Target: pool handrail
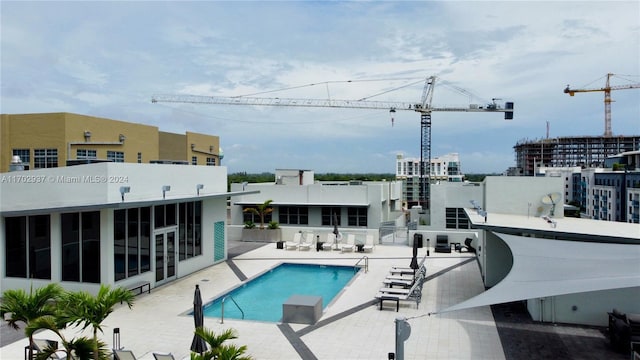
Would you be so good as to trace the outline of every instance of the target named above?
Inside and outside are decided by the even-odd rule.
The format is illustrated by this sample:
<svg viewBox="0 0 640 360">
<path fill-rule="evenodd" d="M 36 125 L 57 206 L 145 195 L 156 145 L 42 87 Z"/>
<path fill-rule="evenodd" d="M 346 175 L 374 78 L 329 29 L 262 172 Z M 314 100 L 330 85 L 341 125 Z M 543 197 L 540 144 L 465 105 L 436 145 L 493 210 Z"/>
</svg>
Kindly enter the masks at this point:
<svg viewBox="0 0 640 360">
<path fill-rule="evenodd" d="M 244 319 L 244 312 L 231 295 L 226 295 L 221 301 L 221 319 L 220 323 L 223 324 L 224 322 L 224 304 L 226 299 L 229 298 L 231 299 L 236 306 L 241 312 L 242 316 L 242 319 Z"/>
<path fill-rule="evenodd" d="M 368 271 L 368 256 L 364 255 L 366 256 L 364 256 L 358 260 L 354 266 L 355 267 L 357 267 L 363 259 L 364 261 L 364 265 L 365 273 L 369 272 Z"/>
</svg>

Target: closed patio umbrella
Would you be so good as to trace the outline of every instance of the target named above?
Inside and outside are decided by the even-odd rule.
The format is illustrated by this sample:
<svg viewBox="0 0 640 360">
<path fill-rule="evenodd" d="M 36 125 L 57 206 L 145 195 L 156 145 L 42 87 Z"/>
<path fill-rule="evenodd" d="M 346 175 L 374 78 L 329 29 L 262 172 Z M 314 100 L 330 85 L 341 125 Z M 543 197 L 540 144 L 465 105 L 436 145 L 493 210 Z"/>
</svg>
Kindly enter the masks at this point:
<svg viewBox="0 0 640 360">
<path fill-rule="evenodd" d="M 410 265 L 410 268 L 414 270 L 414 279 L 416 271 L 419 267 L 417 258 L 418 256 L 418 240 L 417 242 L 415 237 L 413 241 L 412 253 L 412 257 Z"/>
<path fill-rule="evenodd" d="M 204 323 L 203 314 L 203 310 L 201 293 L 198 285 L 196 284 L 194 299 L 193 303 L 194 307 L 193 313 L 195 328 L 202 328 Z M 207 345 L 205 341 L 199 336 L 194 334 L 191 346 L 191 351 L 201 354 L 207 350 Z"/>
</svg>

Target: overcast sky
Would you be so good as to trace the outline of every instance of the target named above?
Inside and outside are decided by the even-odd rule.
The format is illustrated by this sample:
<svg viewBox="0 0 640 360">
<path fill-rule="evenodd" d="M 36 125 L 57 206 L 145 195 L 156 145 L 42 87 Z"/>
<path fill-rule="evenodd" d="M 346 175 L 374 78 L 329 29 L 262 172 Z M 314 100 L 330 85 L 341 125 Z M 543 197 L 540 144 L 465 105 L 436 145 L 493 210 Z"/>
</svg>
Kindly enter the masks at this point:
<svg viewBox="0 0 640 360">
<path fill-rule="evenodd" d="M 432 105 L 437 106 L 489 102 L 493 97 L 515 102 L 515 120 L 505 121 L 500 113 L 432 113 L 432 157 L 458 152 L 464 173 L 501 172 L 516 164 L 513 146 L 519 141 L 545 138 L 549 123 L 549 136 L 598 136 L 604 134 L 604 92 L 580 93 L 572 97 L 562 92 L 568 83 L 574 88 L 603 88 L 607 72 L 616 74 L 611 85 L 640 84 L 640 2 L 546 1 L 489 1 L 249 2 L 152 2 L 148 1 L 86 2 L 16 2 L 1 0 L 1 113 L 69 112 L 158 126 L 160 130 L 179 133 L 195 131 L 219 136 L 228 172 L 271 172 L 279 168 L 302 168 L 320 173 L 375 172 L 394 173 L 396 154 L 420 158 L 420 114 L 411 111 L 361 110 L 324 108 L 268 107 L 150 103 L 153 94 L 179 94 L 233 96 L 259 93 L 264 97 L 281 97 L 420 101 L 425 77 L 437 75 Z M 612 91 L 612 127 L 614 135 L 640 135 L 640 89 Z"/>
</svg>

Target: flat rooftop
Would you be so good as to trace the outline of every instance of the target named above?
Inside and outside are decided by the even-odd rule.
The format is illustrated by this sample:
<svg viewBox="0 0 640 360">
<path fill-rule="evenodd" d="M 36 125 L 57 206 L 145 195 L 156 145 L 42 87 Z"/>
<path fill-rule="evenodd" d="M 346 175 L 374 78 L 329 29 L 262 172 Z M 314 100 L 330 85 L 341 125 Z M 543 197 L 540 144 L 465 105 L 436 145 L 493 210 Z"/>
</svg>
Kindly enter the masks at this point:
<svg viewBox="0 0 640 360">
<path fill-rule="evenodd" d="M 595 220 L 570 217 L 554 218 L 549 218 L 550 223 L 542 217 L 494 213 L 489 212 L 486 217 L 479 215 L 475 209 L 467 207 L 466 212 L 472 224 L 476 227 L 493 231 L 500 232 L 501 230 L 516 229 L 525 230 L 534 233 L 538 233 L 556 236 L 567 236 L 571 239 L 596 240 L 603 242 L 609 241 L 614 242 L 636 243 L 640 245 L 640 225 L 629 223 L 610 221 Z"/>
</svg>

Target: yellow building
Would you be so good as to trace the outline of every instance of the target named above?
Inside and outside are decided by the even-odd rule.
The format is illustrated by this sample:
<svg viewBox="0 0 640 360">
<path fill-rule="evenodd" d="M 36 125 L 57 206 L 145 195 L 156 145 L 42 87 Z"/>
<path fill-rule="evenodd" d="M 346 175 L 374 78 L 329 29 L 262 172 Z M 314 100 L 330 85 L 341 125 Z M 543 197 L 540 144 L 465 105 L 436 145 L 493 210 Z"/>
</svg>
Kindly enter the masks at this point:
<svg viewBox="0 0 640 360">
<path fill-rule="evenodd" d="M 13 156 L 19 155 L 26 169 L 33 169 L 65 166 L 79 162 L 106 161 L 136 163 L 187 163 L 195 165 L 220 165 L 219 136 L 189 132 L 178 134 L 159 131 L 158 127 L 109 119 L 69 113 L 41 113 L 39 114 L 0 114 L 0 172 L 8 172 Z"/>
</svg>

